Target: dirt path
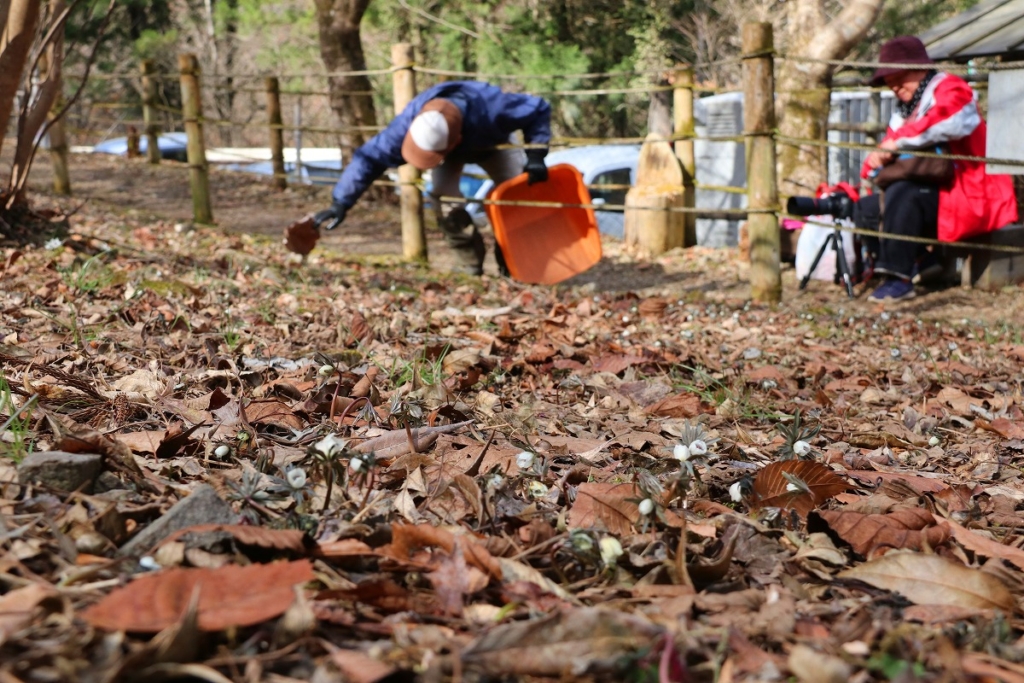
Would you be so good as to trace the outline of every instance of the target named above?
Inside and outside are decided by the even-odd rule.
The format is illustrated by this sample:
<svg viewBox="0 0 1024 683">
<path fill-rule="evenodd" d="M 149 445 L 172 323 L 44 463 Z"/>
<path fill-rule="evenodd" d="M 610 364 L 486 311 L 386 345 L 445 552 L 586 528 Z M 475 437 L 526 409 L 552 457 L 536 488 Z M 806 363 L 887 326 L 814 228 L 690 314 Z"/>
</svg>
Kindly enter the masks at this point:
<svg viewBox="0 0 1024 683">
<path fill-rule="evenodd" d="M 74 197 L 54 199 L 50 191 L 51 170 L 47 154 L 42 153 L 32 172 L 31 187 L 38 196 L 53 200 L 63 207 L 72 207 L 85 200 L 107 208 L 114 207 L 128 214 L 188 222 L 192 213 L 186 165 L 175 162 L 153 167 L 140 158 L 131 160 L 96 154 L 73 154 L 70 164 Z M 562 286 L 582 286 L 595 291 L 632 291 L 696 301 L 743 300 L 748 299 L 747 266 L 737 261 L 735 249 L 703 249 L 677 250 L 650 262 L 638 262 L 623 252 L 621 242 L 605 238 L 603 259 L 596 267 Z M 255 176 L 215 169 L 211 173 L 214 217 L 219 227 L 230 232 L 244 232 L 272 236 L 304 214 L 326 207 L 330 200 L 330 188 L 315 186 L 296 186 L 283 191 L 272 189 L 266 180 Z M 1024 300 L 1020 286 L 997 292 L 985 292 L 954 288 L 929 292 L 894 309 L 920 318 L 1020 325 L 1024 317 Z M 401 254 L 401 235 L 396 204 L 362 202 L 353 209 L 342 228 L 324 236 L 321 246 L 338 252 L 366 256 L 397 256 Z M 785 269 L 784 274 L 784 308 L 829 311 L 844 309 L 852 312 L 878 309 L 862 295 L 852 302 L 846 298 L 840 288 L 826 282 L 813 282 L 807 292 L 799 292 L 792 268 Z M 428 247 L 432 267 L 443 272 L 451 268 L 453 261 L 428 213 Z M 486 273 L 497 274 L 492 256 L 485 265 Z M 5 145 L 5 158 L 9 155 L 11 145 Z"/>
</svg>

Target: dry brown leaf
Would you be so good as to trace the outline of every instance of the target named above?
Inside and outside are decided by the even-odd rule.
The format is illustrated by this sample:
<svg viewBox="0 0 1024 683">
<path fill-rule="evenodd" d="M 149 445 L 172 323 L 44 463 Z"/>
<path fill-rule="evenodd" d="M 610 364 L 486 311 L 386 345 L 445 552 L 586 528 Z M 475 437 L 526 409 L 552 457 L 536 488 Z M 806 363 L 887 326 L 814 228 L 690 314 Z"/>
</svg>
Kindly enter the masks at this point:
<svg viewBox="0 0 1024 683">
<path fill-rule="evenodd" d="M 352 683 L 375 683 L 394 674 L 397 670 L 391 666 L 357 650 L 340 649 L 325 641 L 321 641 L 330 652 L 330 660 L 337 668 L 347 682 Z"/>
<path fill-rule="evenodd" d="M 165 429 L 140 431 L 112 435 L 114 439 L 130 448 L 133 452 L 145 454 L 155 454 L 155 453 L 166 433 Z"/>
<path fill-rule="evenodd" d="M 392 543 L 380 549 L 381 555 L 393 558 L 401 562 L 417 561 L 414 557 L 414 552 L 421 548 L 440 547 L 450 554 L 454 550 L 457 538 L 451 531 L 426 524 L 413 525 L 399 524 L 392 524 Z M 463 543 L 463 552 L 467 562 L 495 578 L 501 578 L 502 572 L 499 564 L 482 545 L 466 536 L 460 538 L 467 542 Z"/>
<path fill-rule="evenodd" d="M 309 560 L 242 566 L 230 565 L 213 569 L 178 568 L 144 576 L 114 591 L 82 613 L 81 617 L 95 627 L 115 631 L 155 633 L 179 622 L 187 609 L 194 590 L 198 585 L 200 593 L 198 607 L 200 628 L 205 631 L 217 631 L 234 626 L 251 626 L 278 616 L 287 610 L 294 598 L 292 586 L 315 579 Z"/>
<path fill-rule="evenodd" d="M 604 529 L 615 535 L 626 535 L 633 532 L 633 526 L 640 518 L 638 507 L 640 492 L 633 483 L 620 483 L 616 484 L 588 482 L 580 485 L 577 491 L 576 499 L 569 513 L 568 523 L 569 529 L 586 529 L 595 528 Z"/>
<path fill-rule="evenodd" d="M 288 550 L 298 553 L 305 553 L 312 545 L 307 547 L 305 533 L 299 530 L 289 529 L 272 529 L 264 527 L 245 525 L 219 524 L 203 524 L 189 527 L 180 530 L 170 535 L 158 545 L 162 546 L 179 539 L 187 534 L 200 534 L 214 532 L 228 533 L 243 545 L 278 550 Z"/>
<path fill-rule="evenodd" d="M 866 514 L 844 510 L 821 510 L 812 512 L 808 518 L 808 532 L 830 531 L 848 544 L 861 556 L 871 557 L 876 551 L 890 549 L 904 549 L 921 550 L 925 545 L 934 548 L 946 542 L 952 536 L 949 530 L 935 525 L 935 520 L 931 513 L 921 508 L 899 508 L 887 514 Z"/>
<path fill-rule="evenodd" d="M 692 418 L 704 412 L 699 395 L 691 393 L 681 393 L 661 400 L 646 408 L 649 413 L 665 417 L 678 418 Z"/>
<path fill-rule="evenodd" d="M 372 548 L 364 542 L 356 539 L 342 539 L 337 541 L 323 542 L 319 543 L 316 549 L 315 553 L 318 557 L 322 557 L 328 559 L 336 559 L 350 557 L 368 556 L 377 554 L 377 551 Z"/>
<path fill-rule="evenodd" d="M 277 399 L 252 401 L 244 407 L 245 416 L 250 424 L 267 424 L 298 431 L 303 429 L 305 425 L 286 404 Z"/>
<path fill-rule="evenodd" d="M 986 557 L 1003 559 L 1010 562 L 1019 568 L 1024 570 L 1024 550 L 1014 546 L 1003 544 L 967 529 L 953 520 L 935 517 L 936 521 L 940 527 L 948 530 L 954 539 L 964 547 L 975 553 Z"/>
<path fill-rule="evenodd" d="M 888 483 L 895 482 L 905 486 L 919 494 L 936 493 L 949 488 L 945 483 L 937 479 L 896 472 L 885 472 L 869 470 L 849 470 L 845 474 L 870 486 L 875 486 L 880 483 Z"/>
<path fill-rule="evenodd" d="M 59 597 L 55 589 L 45 584 L 34 583 L 27 586 L 10 591 L 0 597 L 0 645 L 7 641 L 9 637 L 30 625 L 36 614 L 37 608 L 44 602 L 50 599 Z"/>
<path fill-rule="evenodd" d="M 286 227 L 284 239 L 284 244 L 289 251 L 305 256 L 309 254 L 315 246 L 319 238 L 319 231 L 312 217 L 306 217 Z"/>
<path fill-rule="evenodd" d="M 465 596 L 472 592 L 470 585 L 470 569 L 465 561 L 461 540 L 456 537 L 452 552 L 438 564 L 436 568 L 431 572 L 427 576 L 433 587 L 442 608 L 447 615 L 458 617 L 462 615 Z"/>
<path fill-rule="evenodd" d="M 984 653 L 969 653 L 964 655 L 961 663 L 964 673 L 969 675 L 980 681 L 998 681 L 1002 683 L 1024 683 L 1024 666 L 996 658 Z"/>
<path fill-rule="evenodd" d="M 645 359 L 641 356 L 629 355 L 606 355 L 593 360 L 592 367 L 595 372 L 605 372 L 617 375 L 632 366 L 642 363 Z"/>
<path fill-rule="evenodd" d="M 757 507 L 777 507 L 794 510 L 802 516 L 806 516 L 811 510 L 830 498 L 853 487 L 827 466 L 813 461 L 788 460 L 771 463 L 758 472 L 752 485 Z M 786 474 L 799 479 L 810 489 L 810 493 L 801 490 L 791 491 L 792 483 Z"/>
<path fill-rule="evenodd" d="M 661 628 L 637 615 L 594 608 L 559 610 L 539 619 L 507 623 L 494 627 L 471 643 L 462 653 L 463 661 L 486 674 L 503 678 L 511 676 L 541 676 L 560 677 L 565 680 L 574 680 L 588 673 L 610 672 L 623 657 L 640 648 L 648 648 L 664 632 Z"/>
<path fill-rule="evenodd" d="M 404 429 L 395 430 L 363 442 L 354 447 L 355 452 L 367 453 L 374 452 L 379 459 L 390 460 L 414 451 L 408 435 Z M 424 427 L 411 429 L 410 431 L 418 451 L 422 451 L 432 446 L 440 435 L 456 431 L 472 423 L 472 420 L 434 427 Z"/>
<path fill-rule="evenodd" d="M 839 573 L 840 578 L 859 580 L 875 587 L 899 593 L 915 604 L 943 605 L 1012 611 L 1016 602 L 1006 586 L 997 577 L 978 569 L 970 568 L 941 556 L 897 551 Z"/>
<path fill-rule="evenodd" d="M 136 474 L 141 474 L 141 470 L 135 460 L 130 449 L 125 445 L 89 427 L 75 422 L 69 418 L 61 418 L 60 423 L 63 430 L 56 442 L 53 449 L 71 453 L 91 453 L 100 454 L 110 458 Z"/>
</svg>

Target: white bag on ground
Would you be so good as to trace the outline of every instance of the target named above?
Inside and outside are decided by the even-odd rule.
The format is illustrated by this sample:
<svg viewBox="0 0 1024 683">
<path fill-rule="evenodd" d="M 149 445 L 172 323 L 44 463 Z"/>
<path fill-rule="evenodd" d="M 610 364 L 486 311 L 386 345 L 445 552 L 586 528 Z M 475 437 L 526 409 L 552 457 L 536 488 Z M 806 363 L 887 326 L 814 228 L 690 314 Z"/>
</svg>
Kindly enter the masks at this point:
<svg viewBox="0 0 1024 683">
<path fill-rule="evenodd" d="M 833 218 L 829 215 L 822 216 L 809 216 L 798 238 L 795 261 L 796 276 L 799 280 L 806 276 L 819 250 L 833 230 Z M 824 253 L 812 275 L 812 279 L 832 281 L 837 271 L 836 253 L 830 246 Z M 854 266 L 855 252 L 853 234 L 849 232 L 841 232 L 841 241 L 848 265 L 852 271 Z M 843 218 L 839 223 L 842 227 L 853 227 L 852 221 Z"/>
</svg>

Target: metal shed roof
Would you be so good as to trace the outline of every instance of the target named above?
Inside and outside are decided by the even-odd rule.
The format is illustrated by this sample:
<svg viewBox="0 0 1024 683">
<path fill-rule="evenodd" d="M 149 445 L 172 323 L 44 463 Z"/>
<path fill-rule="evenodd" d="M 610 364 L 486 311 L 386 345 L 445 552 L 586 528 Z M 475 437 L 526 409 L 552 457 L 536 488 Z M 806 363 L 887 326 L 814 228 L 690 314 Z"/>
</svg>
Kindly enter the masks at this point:
<svg viewBox="0 0 1024 683">
<path fill-rule="evenodd" d="M 976 57 L 1005 55 L 1024 52 L 1024 0 L 983 0 L 975 6 L 931 28 L 919 35 L 932 59 L 965 60 Z"/>
</svg>

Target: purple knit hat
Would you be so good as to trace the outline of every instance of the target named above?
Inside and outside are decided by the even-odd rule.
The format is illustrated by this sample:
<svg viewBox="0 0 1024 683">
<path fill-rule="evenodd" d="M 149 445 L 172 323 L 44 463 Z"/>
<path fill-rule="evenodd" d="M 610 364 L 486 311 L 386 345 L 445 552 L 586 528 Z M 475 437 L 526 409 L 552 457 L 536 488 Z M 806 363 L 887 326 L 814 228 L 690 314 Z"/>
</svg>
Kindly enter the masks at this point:
<svg viewBox="0 0 1024 683">
<path fill-rule="evenodd" d="M 934 64 L 921 40 L 915 36 L 907 35 L 894 38 L 886 42 L 880 50 L 879 61 L 884 64 L 911 64 L 930 65 Z M 877 86 L 883 83 L 885 77 L 907 71 L 909 69 L 896 67 L 881 67 L 876 70 L 871 79 L 871 85 Z"/>
</svg>

